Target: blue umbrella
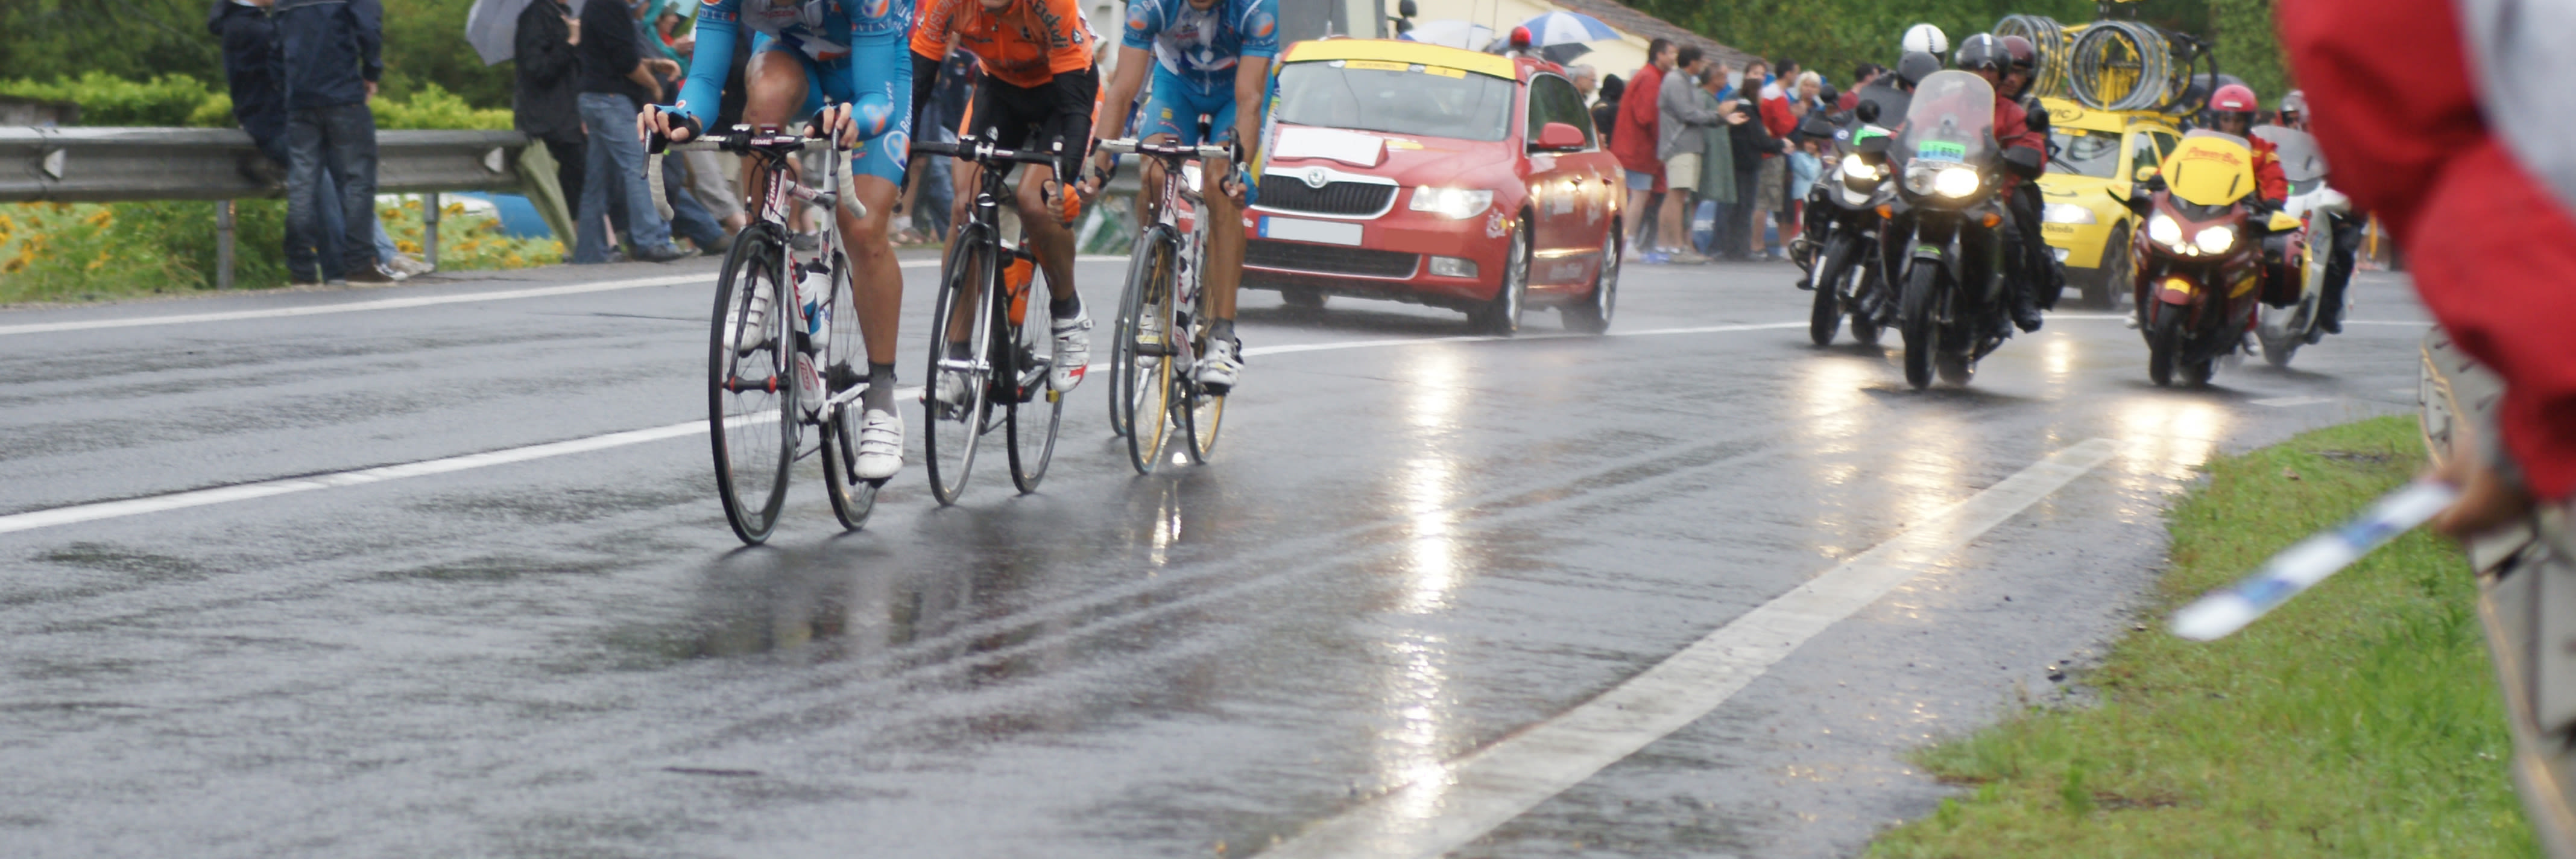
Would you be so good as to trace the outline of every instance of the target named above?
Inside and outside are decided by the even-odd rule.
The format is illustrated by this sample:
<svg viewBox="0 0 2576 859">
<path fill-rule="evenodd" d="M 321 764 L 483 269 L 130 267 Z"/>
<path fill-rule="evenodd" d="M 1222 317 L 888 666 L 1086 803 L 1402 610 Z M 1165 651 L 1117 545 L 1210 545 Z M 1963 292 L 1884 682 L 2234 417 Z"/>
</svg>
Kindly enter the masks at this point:
<svg viewBox="0 0 2576 859">
<path fill-rule="evenodd" d="M 1533 17 L 1521 25 L 1529 30 L 1534 47 L 1618 39 L 1622 37 L 1620 33 L 1596 18 L 1575 12 L 1556 11 Z"/>
</svg>

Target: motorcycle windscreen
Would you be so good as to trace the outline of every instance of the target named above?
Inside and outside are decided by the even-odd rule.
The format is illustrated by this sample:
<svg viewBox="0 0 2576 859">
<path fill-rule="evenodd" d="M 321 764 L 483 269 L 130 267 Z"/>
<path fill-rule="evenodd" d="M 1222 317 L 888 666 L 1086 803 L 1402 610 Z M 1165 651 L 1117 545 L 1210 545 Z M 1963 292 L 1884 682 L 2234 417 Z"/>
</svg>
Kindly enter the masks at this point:
<svg viewBox="0 0 2576 859">
<path fill-rule="evenodd" d="M 2177 197 L 2199 206 L 2212 207 L 2229 205 L 2256 192 L 2252 150 L 2242 137 L 2204 130 L 2187 133 L 2160 168 L 2170 190 Z"/>
<path fill-rule="evenodd" d="M 1918 85 L 1891 153 L 1907 162 L 1954 163 L 1983 167 L 1995 155 L 1994 128 L 1994 91 L 1981 77 L 1957 70 L 1944 70 L 1925 77 Z"/>
<path fill-rule="evenodd" d="M 2309 133 L 2278 125 L 2265 125 L 2253 129 L 2253 134 L 2273 144 L 2281 161 L 2286 180 L 2295 185 L 2303 185 L 2322 178 L 2330 171 L 2316 139 Z"/>
</svg>

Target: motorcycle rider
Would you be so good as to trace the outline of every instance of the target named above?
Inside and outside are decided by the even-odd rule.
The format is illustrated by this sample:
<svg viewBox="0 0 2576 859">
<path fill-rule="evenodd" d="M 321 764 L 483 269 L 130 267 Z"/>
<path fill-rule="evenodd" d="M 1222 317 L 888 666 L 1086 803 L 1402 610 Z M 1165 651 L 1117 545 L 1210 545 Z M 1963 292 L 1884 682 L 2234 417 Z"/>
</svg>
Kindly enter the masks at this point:
<svg viewBox="0 0 2576 859">
<path fill-rule="evenodd" d="M 1990 34 L 1979 33 L 1962 41 L 1954 55 L 1959 68 L 1979 76 L 1995 87 L 1994 133 L 2000 149 L 2027 148 L 2045 157 L 2047 141 L 2046 134 L 2027 128 L 2027 113 L 2020 102 L 2006 96 L 2001 82 L 2013 59 L 2002 40 Z M 2022 240 L 2013 238 L 2026 230 L 2018 223 L 1998 228 L 1996 232 L 2009 239 L 2003 261 L 2010 322 L 2025 332 L 2037 331 L 2043 324 L 2036 298 L 2045 272 L 2032 268 Z M 2000 174 L 1999 198 L 2008 201 L 2021 193 L 2022 178 L 2007 171 Z M 2023 216 L 2018 207 L 2007 205 L 2008 218 L 2019 222 Z"/>
<path fill-rule="evenodd" d="M 2040 278 L 2035 284 L 2038 304 L 2044 309 L 2053 309 L 2057 299 L 2063 292 L 2063 268 L 2045 241 L 2042 231 L 2043 200 L 2041 190 L 2034 181 L 2014 185 L 2005 200 L 2017 224 L 2025 271 L 2036 273 Z M 2020 35 L 2008 35 L 2000 39 L 2011 58 L 1997 86 L 1997 96 L 2019 102 L 2027 115 L 2044 124 L 2048 118 L 2047 110 L 2029 90 L 2036 73 L 2036 52 L 2032 43 Z M 2047 131 L 2041 130 L 2032 133 L 2040 136 L 2043 155 L 2054 147 L 2046 138 Z"/>
<path fill-rule="evenodd" d="M 2248 240 L 2266 243 L 2265 278 L 2271 277 L 2277 267 L 2276 248 L 2267 245 L 2272 236 L 2268 218 L 2285 204 L 2288 192 L 2288 184 L 2275 144 L 2250 132 L 2260 104 L 2252 90 L 2243 84 L 2228 84 L 2218 88 L 2210 98 L 2207 108 L 2212 118 L 2210 129 L 2245 139 L 2254 155 L 2253 171 L 2256 181 L 2256 195 L 2248 200 L 2249 212 L 2246 229 Z M 2336 324 L 2325 329 L 2330 332 L 2339 332 L 2339 319 Z"/>
<path fill-rule="evenodd" d="M 2324 311 L 2317 321 L 2318 328 L 2329 333 L 2339 333 L 2344 310 L 2346 290 L 2353 274 L 2363 226 L 2369 216 L 2364 212 L 2348 210 L 2329 216 L 2333 244 L 2327 265 L 2320 305 Z M 2302 90 L 2292 90 L 2282 98 L 2277 110 L 2277 122 L 2282 126 L 2309 133 L 2307 100 Z"/>
<path fill-rule="evenodd" d="M 1907 53 L 1920 52 L 1932 55 L 1937 62 L 1949 54 L 1950 44 L 1944 32 L 1936 26 L 1928 23 L 1918 23 L 1907 30 L 1901 40 L 1901 49 Z"/>
</svg>

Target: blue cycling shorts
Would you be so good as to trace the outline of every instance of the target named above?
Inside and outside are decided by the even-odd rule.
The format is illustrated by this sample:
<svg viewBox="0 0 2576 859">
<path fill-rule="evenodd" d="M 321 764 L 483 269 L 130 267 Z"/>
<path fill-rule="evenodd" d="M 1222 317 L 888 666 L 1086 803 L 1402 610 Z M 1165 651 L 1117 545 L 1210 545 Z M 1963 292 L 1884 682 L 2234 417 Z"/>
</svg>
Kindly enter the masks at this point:
<svg viewBox="0 0 2576 859">
<path fill-rule="evenodd" d="M 1232 140 L 1237 114 L 1235 94 L 1230 82 L 1215 92 L 1202 92 L 1198 84 L 1170 72 L 1158 63 L 1153 72 L 1152 93 L 1145 105 L 1136 132 L 1140 139 L 1161 135 L 1173 135 L 1180 146 L 1198 145 L 1202 142 L 1198 132 L 1199 118 L 1208 115 L 1210 135 L 1206 142 L 1214 146 Z"/>
<path fill-rule="evenodd" d="M 910 138 L 911 108 L 910 63 L 898 63 L 891 92 L 894 102 L 890 128 L 880 137 L 859 142 L 850 152 L 852 175 L 881 177 L 900 187 L 904 181 Z M 834 103 L 848 103 L 855 98 L 850 60 L 822 61 L 786 45 L 773 46 L 767 33 L 755 34 L 754 52 L 767 52 L 772 63 L 790 57 L 801 64 L 807 80 L 807 96 L 792 123 L 806 122 L 823 109 L 827 98 Z"/>
</svg>

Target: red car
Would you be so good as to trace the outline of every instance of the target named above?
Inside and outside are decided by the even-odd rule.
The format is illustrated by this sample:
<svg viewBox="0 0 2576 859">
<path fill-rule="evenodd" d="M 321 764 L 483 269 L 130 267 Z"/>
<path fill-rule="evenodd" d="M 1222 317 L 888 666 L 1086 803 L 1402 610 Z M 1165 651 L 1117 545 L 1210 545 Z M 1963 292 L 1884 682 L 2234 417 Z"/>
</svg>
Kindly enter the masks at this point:
<svg viewBox="0 0 2576 859">
<path fill-rule="evenodd" d="M 1504 336 L 1518 331 L 1525 306 L 1557 306 L 1568 329 L 1597 333 L 1607 328 L 1614 308 L 1618 273 L 1620 164 L 1601 145 L 1581 96 L 1557 65 L 1541 59 L 1487 54 L 1405 41 L 1330 39 L 1297 43 L 1282 58 L 1257 173 L 1257 195 L 1248 215 L 1244 287 L 1279 290 L 1292 306 L 1320 307 L 1328 294 L 1389 299 L 1464 310 L 1479 330 Z"/>
</svg>

